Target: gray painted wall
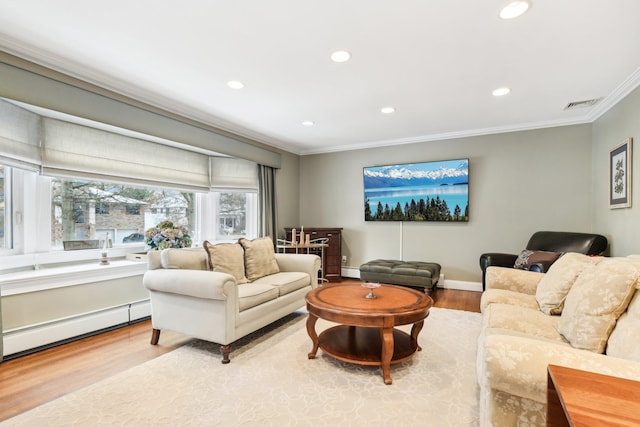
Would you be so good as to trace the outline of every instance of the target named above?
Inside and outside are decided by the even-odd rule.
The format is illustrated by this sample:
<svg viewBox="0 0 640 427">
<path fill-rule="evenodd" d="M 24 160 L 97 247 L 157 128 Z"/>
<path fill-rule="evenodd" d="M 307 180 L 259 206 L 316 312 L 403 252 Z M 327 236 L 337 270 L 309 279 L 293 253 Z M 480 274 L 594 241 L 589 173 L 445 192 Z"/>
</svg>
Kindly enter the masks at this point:
<svg viewBox="0 0 640 427">
<path fill-rule="evenodd" d="M 602 231 L 610 240 L 610 251 L 612 256 L 623 256 L 640 253 L 640 244 L 638 238 L 640 234 L 640 201 L 638 190 L 640 186 L 640 111 L 640 89 L 636 89 L 596 121 L 593 125 L 593 146 L 594 196 L 594 224 L 595 228 Z M 609 200 L 609 156 L 610 150 L 622 143 L 627 137 L 635 137 L 634 141 L 636 149 L 632 151 L 635 170 L 632 174 L 632 208 L 610 209 L 608 204 Z"/>
<path fill-rule="evenodd" d="M 318 227 L 343 227 L 343 255 L 348 256 L 346 266 L 356 268 L 368 260 L 379 258 L 431 261 L 441 263 L 446 279 L 477 282 L 482 280 L 477 258 L 484 252 L 502 252 L 519 253 L 524 247 L 530 235 L 537 230 L 594 231 L 592 189 L 592 145 L 591 124 L 579 125 L 386 147 L 304 156 L 300 157 L 300 223 L 283 225 Z M 469 158 L 470 180 L 470 221 L 466 223 L 385 223 L 364 221 L 362 167 L 409 162 L 451 159 Z"/>
<path fill-rule="evenodd" d="M 278 217 L 278 238 L 284 239 L 284 228 L 299 223 L 299 200 L 298 195 L 300 191 L 299 179 L 300 173 L 299 167 L 300 157 L 291 153 L 281 152 L 281 156 L 282 168 L 276 171 L 276 190 Z"/>
</svg>

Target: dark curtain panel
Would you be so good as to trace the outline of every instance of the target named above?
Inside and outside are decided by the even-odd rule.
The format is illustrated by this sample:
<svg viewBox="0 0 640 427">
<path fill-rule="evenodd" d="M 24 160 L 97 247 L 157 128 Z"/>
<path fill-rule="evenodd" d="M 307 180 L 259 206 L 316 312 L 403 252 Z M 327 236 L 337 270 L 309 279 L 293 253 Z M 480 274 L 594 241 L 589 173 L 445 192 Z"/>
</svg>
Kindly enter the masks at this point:
<svg viewBox="0 0 640 427">
<path fill-rule="evenodd" d="M 263 165 L 258 165 L 259 170 L 258 177 L 259 190 L 258 191 L 258 231 L 259 237 L 271 237 L 275 245 L 277 241 L 277 210 L 275 180 L 275 168 Z"/>
</svg>

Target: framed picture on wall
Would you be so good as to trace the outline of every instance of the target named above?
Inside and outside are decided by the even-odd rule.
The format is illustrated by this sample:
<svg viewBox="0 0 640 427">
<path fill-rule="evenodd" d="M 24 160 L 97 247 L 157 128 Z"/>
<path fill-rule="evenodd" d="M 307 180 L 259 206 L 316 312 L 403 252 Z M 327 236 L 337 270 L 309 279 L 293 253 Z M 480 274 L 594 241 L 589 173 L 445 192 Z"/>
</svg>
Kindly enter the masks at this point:
<svg viewBox="0 0 640 427">
<path fill-rule="evenodd" d="M 624 142 L 610 151 L 610 198 L 609 202 L 610 208 L 624 208 L 631 207 L 631 194 L 632 154 L 632 138 L 627 138 Z"/>
</svg>

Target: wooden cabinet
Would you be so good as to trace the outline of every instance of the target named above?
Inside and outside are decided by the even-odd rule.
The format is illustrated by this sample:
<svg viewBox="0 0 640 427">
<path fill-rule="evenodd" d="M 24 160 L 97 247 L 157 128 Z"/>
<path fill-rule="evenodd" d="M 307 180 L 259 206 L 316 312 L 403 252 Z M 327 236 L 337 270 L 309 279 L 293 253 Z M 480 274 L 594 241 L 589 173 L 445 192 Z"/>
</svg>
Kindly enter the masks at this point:
<svg viewBox="0 0 640 427">
<path fill-rule="evenodd" d="M 342 260 L 341 243 L 342 243 L 341 232 L 342 228 L 317 228 L 304 226 L 304 230 L 305 234 L 309 234 L 311 240 L 322 238 L 328 238 L 327 242 L 328 246 L 324 248 L 324 256 L 322 260 L 322 276 L 330 282 L 341 282 L 341 265 Z M 286 235 L 285 239 L 291 241 L 292 226 L 285 228 Z M 319 249 L 311 249 L 309 253 L 314 253 L 322 257 L 322 251 Z M 300 233 L 300 228 L 296 226 L 296 232 Z"/>
</svg>

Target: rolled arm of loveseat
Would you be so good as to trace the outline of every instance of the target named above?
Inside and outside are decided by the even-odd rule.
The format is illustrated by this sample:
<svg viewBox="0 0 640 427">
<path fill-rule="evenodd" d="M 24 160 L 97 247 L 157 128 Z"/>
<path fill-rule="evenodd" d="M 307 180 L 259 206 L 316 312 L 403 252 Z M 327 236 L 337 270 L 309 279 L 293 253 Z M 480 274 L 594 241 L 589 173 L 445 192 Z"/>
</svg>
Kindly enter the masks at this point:
<svg viewBox="0 0 640 427">
<path fill-rule="evenodd" d="M 516 396 L 520 396 L 540 402 L 546 402 L 547 382 L 547 368 L 550 364 L 635 380 L 640 380 L 640 362 L 613 357 L 584 350 L 576 349 L 565 343 L 558 343 L 513 335 L 506 335 L 501 333 L 493 334 L 488 330 L 480 339 L 478 357 L 478 374 L 481 385 Z"/>
<path fill-rule="evenodd" d="M 486 289 L 504 289 L 527 294 L 534 295 L 540 280 L 544 277 L 544 273 L 535 272 L 511 268 L 501 267 L 489 267 L 486 272 Z"/>
<path fill-rule="evenodd" d="M 173 269 L 157 269 L 145 272 L 143 279 L 143 283 L 144 287 L 151 291 L 160 292 L 171 293 L 199 298 L 219 300 L 227 300 L 230 296 L 235 295 L 237 300 L 237 287 L 235 279 L 232 275 L 225 273 L 201 270 Z"/>
<path fill-rule="evenodd" d="M 312 287 L 316 288 L 318 284 L 318 274 L 321 264 L 321 259 L 319 256 L 311 254 L 296 254 L 276 253 L 275 255 L 280 271 L 285 272 L 304 272 L 309 274 L 312 283 Z"/>
</svg>

